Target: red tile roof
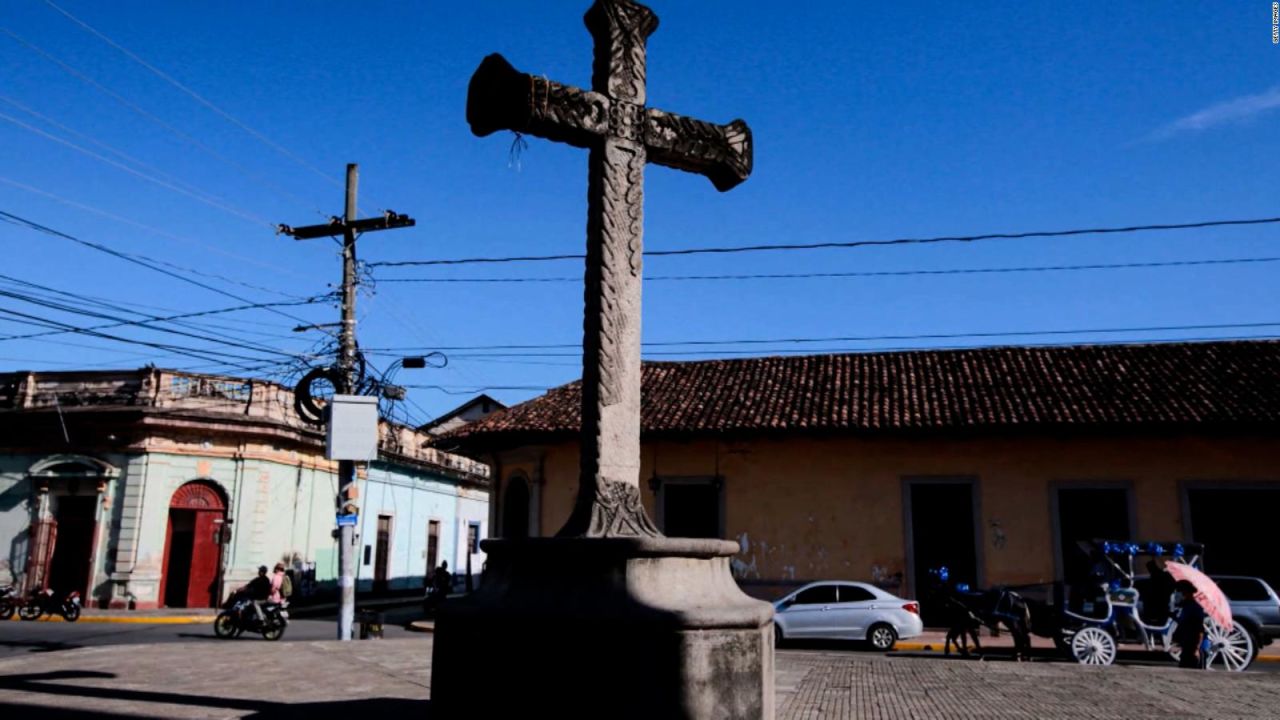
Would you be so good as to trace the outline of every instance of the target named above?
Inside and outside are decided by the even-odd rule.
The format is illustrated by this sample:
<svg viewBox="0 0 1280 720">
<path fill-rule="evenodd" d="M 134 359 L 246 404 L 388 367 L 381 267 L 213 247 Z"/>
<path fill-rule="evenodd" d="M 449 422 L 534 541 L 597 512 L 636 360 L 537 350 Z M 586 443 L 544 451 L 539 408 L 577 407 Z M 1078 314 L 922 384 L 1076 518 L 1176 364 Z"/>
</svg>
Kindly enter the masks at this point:
<svg viewBox="0 0 1280 720">
<path fill-rule="evenodd" d="M 724 434 L 750 432 L 857 432 L 983 428 L 1280 424 L 1280 341 L 1217 342 L 1049 347 L 1002 347 L 961 350 L 886 352 L 679 362 L 646 362 L 643 367 L 642 428 L 646 434 Z M 457 430 L 443 440 L 473 449 L 579 432 L 580 382 L 574 382 Z"/>
</svg>

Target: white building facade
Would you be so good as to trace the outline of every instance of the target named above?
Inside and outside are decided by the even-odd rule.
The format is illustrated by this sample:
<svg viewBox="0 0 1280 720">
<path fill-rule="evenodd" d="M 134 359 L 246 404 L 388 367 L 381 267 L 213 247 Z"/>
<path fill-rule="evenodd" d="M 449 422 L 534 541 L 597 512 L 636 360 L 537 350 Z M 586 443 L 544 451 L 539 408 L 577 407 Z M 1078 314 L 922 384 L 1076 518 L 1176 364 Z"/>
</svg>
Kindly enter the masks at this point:
<svg viewBox="0 0 1280 720">
<path fill-rule="evenodd" d="M 269 382 L 148 369 L 131 371 L 0 374 L 0 565 L 0 580 L 23 588 L 52 587 L 58 592 L 81 591 L 89 605 L 103 607 L 210 607 L 256 573 L 256 567 L 283 562 L 295 576 L 295 598 L 322 597 L 337 585 L 336 463 L 324 459 L 323 432 L 298 419 L 290 390 Z M 433 568 L 445 560 L 459 576 L 470 563 L 477 575 L 484 564 L 476 541 L 488 532 L 488 479 L 486 466 L 423 446 L 428 436 L 404 427 L 381 424 L 378 459 L 358 466 L 356 496 L 345 501 L 358 507 L 358 589 L 363 592 L 420 591 Z"/>
</svg>

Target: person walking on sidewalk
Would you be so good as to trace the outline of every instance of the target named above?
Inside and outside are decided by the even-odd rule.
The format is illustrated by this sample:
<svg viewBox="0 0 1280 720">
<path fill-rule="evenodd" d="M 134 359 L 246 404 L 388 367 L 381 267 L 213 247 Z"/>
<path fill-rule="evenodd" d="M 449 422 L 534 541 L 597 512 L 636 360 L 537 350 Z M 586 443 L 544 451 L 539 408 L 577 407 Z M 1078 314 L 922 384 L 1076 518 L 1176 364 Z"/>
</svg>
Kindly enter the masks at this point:
<svg viewBox="0 0 1280 720">
<path fill-rule="evenodd" d="M 447 598 L 451 591 L 453 584 L 453 577 L 449 570 L 447 561 L 443 561 L 434 574 L 434 588 L 439 600 Z"/>
<path fill-rule="evenodd" d="M 1203 665 L 1200 655 L 1200 648 L 1202 640 L 1206 613 L 1195 598 L 1196 590 L 1195 586 L 1187 580 L 1180 580 L 1175 585 L 1175 590 L 1180 596 L 1180 605 L 1176 619 L 1178 623 L 1172 639 L 1180 648 L 1179 668 L 1202 669 Z"/>
<path fill-rule="evenodd" d="M 430 590 L 427 596 L 424 609 L 429 614 L 433 613 L 448 596 L 452 588 L 453 581 L 452 576 L 448 569 L 448 561 L 443 561 L 439 567 L 432 573 Z"/>
</svg>

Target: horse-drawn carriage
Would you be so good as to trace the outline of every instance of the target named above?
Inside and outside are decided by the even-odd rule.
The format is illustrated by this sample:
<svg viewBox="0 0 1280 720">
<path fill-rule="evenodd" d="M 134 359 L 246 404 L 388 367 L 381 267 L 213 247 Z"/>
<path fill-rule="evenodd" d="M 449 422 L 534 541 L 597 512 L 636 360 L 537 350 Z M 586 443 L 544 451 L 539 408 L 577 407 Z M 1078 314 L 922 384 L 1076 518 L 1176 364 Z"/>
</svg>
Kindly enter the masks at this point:
<svg viewBox="0 0 1280 720">
<path fill-rule="evenodd" d="M 1096 540 L 1077 543 L 1093 564 L 1089 579 L 1083 581 L 1019 587 L 1014 590 L 1026 600 L 1030 613 L 1030 631 L 1035 635 L 1053 639 L 1056 645 L 1082 664 L 1109 665 L 1115 661 L 1119 645 L 1138 645 L 1148 651 L 1165 652 L 1177 659 L 1180 650 L 1172 641 L 1176 623 L 1172 611 L 1174 581 L 1159 564 L 1181 563 L 1199 569 L 1204 547 L 1195 543 L 1117 542 Z M 1205 667 L 1242 672 L 1255 658 L 1252 636 L 1236 621 L 1228 628 L 1211 619 L 1206 619 L 1202 653 Z M 1145 576 L 1136 573 L 1136 565 L 1144 558 Z"/>
</svg>

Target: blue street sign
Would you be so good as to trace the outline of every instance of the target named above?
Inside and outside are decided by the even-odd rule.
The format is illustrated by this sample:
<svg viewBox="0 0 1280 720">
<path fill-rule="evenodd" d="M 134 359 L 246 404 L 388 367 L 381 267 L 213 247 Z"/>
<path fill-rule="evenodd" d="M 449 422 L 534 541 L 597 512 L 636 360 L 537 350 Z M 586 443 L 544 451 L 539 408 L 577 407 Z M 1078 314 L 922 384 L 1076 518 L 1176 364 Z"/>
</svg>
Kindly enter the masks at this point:
<svg viewBox="0 0 1280 720">
<path fill-rule="evenodd" d="M 357 526 L 358 514 L 340 514 L 336 516 L 337 524 L 338 527 L 347 526 Z"/>
</svg>

